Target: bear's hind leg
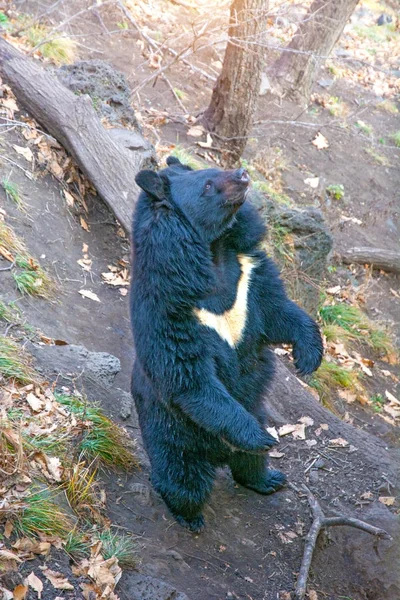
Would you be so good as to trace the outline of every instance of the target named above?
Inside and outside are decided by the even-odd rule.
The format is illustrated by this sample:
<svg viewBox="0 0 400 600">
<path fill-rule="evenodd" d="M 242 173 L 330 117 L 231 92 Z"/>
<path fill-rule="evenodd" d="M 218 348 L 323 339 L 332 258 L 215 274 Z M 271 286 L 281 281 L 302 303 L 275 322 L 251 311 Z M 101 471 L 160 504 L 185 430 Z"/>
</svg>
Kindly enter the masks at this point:
<svg viewBox="0 0 400 600">
<path fill-rule="evenodd" d="M 162 497 L 165 503 L 174 517 L 180 525 L 196 533 L 200 532 L 205 526 L 204 518 L 202 514 L 202 510 L 208 499 L 212 489 L 215 473 L 215 469 L 208 464 L 195 464 L 186 462 L 178 468 L 169 468 L 167 473 L 152 473 L 152 482 L 156 490 Z"/>
<path fill-rule="evenodd" d="M 284 486 L 287 480 L 285 475 L 278 470 L 268 469 L 267 464 L 267 457 L 263 455 L 256 455 L 240 452 L 234 452 L 230 458 L 228 463 L 235 481 L 243 486 L 265 495 L 272 494 Z"/>
</svg>

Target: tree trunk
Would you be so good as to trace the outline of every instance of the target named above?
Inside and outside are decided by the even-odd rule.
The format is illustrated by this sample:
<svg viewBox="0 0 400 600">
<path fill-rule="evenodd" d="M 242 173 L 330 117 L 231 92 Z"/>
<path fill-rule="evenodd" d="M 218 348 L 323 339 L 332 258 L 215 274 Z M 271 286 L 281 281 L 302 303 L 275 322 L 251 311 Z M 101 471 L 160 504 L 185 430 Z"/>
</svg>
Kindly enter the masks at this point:
<svg viewBox="0 0 400 600">
<path fill-rule="evenodd" d="M 271 79 L 280 94 L 297 99 L 307 100 L 321 64 L 330 53 L 338 40 L 347 22 L 354 10 L 359 0 L 314 0 L 308 12 L 300 24 L 296 33 L 291 41 L 271 69 Z"/>
<path fill-rule="evenodd" d="M 239 160 L 246 145 L 248 135 L 252 126 L 260 87 L 262 60 L 262 49 L 254 43 L 264 30 L 267 22 L 268 4 L 265 0 L 233 0 L 230 11 L 230 18 L 229 39 L 225 53 L 222 70 L 214 88 L 210 104 L 203 116 L 203 122 L 210 131 L 215 133 L 215 141 L 222 150 L 222 163 L 226 166 L 234 166 Z"/>
<path fill-rule="evenodd" d="M 347 264 L 357 263 L 358 264 L 370 264 L 373 268 L 395 273 L 400 274 L 400 252 L 383 249 L 367 247 L 355 247 L 342 252 L 341 255 L 342 261 Z"/>
<path fill-rule="evenodd" d="M 20 104 L 50 133 L 68 150 L 84 173 L 91 181 L 99 194 L 110 208 L 126 231 L 130 231 L 133 206 L 139 190 L 135 182 L 135 176 L 142 166 L 140 153 L 130 152 L 113 140 L 111 136 L 101 123 L 88 96 L 78 96 L 63 86 L 53 74 L 41 66 L 38 62 L 23 55 L 4 39 L 0 38 L 0 76 L 9 83 Z"/>
</svg>

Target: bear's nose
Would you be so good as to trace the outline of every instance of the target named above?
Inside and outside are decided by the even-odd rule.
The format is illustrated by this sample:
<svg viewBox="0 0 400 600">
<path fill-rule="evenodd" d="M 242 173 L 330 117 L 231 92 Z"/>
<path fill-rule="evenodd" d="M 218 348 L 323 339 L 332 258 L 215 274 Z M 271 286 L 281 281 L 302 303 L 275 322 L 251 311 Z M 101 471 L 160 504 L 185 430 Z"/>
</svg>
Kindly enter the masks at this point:
<svg viewBox="0 0 400 600">
<path fill-rule="evenodd" d="M 235 178 L 239 180 L 244 183 L 248 183 L 250 179 L 249 176 L 247 169 L 241 168 L 235 171 Z"/>
</svg>

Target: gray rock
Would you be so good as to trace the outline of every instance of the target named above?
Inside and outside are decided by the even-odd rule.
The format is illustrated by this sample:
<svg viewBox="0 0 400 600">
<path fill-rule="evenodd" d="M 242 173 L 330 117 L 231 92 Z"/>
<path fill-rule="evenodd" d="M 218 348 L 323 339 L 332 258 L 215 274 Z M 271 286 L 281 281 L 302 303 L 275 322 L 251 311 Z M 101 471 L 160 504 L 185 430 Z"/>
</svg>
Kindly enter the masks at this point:
<svg viewBox="0 0 400 600">
<path fill-rule="evenodd" d="M 126 420 L 131 417 L 132 414 L 133 402 L 132 396 L 126 392 L 120 390 L 120 405 L 119 416 L 124 420 Z"/>
<path fill-rule="evenodd" d="M 181 592 L 177 591 L 175 587 L 161 580 L 148 576 L 132 572 L 123 574 L 120 586 L 129 600 L 189 600 L 188 596 Z"/>
<path fill-rule="evenodd" d="M 317 83 L 322 87 L 326 89 L 327 88 L 331 87 L 334 82 L 334 79 L 332 78 L 328 78 L 324 79 L 320 79 Z"/>
<path fill-rule="evenodd" d="M 151 505 L 151 496 L 149 487 L 143 484 L 139 483 L 131 483 L 128 489 L 134 497 L 134 501 L 143 506 L 147 506 Z"/>
<path fill-rule="evenodd" d="M 312 207 L 306 208 L 302 210 L 298 209 L 284 208 L 276 204 L 265 194 L 252 190 L 250 200 L 257 209 L 267 225 L 268 229 L 269 247 L 274 251 L 274 242 L 272 234 L 278 230 L 290 234 L 293 241 L 293 249 L 294 253 L 293 260 L 296 269 L 306 274 L 306 278 L 297 277 L 288 282 L 291 296 L 312 314 L 316 314 L 319 301 L 319 293 L 313 282 L 318 283 L 324 278 L 328 260 L 333 249 L 333 239 L 320 211 Z M 279 252 L 275 252 L 274 257 L 281 267 L 285 267 Z"/>
<path fill-rule="evenodd" d="M 107 385 L 112 385 L 116 376 L 121 369 L 121 364 L 119 359 L 110 354 L 102 352 L 89 352 L 84 363 L 84 369 L 89 372 L 101 382 Z"/>
<path fill-rule="evenodd" d="M 83 372 L 95 378 L 101 383 L 105 385 L 112 385 L 116 375 L 121 370 L 121 365 L 119 359 L 110 354 L 102 352 L 90 352 L 84 347 L 72 345 L 58 346 L 36 346 L 31 343 L 29 350 L 34 357 L 40 358 L 39 363 L 43 362 L 43 366 L 39 365 L 39 369 L 43 371 L 48 375 L 52 373 L 59 375 L 68 381 L 81 376 Z"/>
<path fill-rule="evenodd" d="M 112 123 L 120 123 L 132 127 L 137 131 L 141 133 L 141 128 L 132 108 L 130 100 L 130 88 L 124 75 L 102 60 L 83 60 L 70 65 L 65 65 L 56 71 L 60 82 L 76 94 L 88 94 L 92 99 L 94 107 L 99 114 L 105 117 Z"/>
</svg>

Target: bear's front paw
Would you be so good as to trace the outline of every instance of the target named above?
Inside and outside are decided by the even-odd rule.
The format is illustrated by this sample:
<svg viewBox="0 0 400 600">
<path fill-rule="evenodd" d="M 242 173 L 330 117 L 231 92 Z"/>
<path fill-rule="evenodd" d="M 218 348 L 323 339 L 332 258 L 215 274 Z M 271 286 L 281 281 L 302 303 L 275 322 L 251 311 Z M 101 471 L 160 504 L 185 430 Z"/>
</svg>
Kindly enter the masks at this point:
<svg viewBox="0 0 400 600">
<path fill-rule="evenodd" d="M 192 519 L 186 518 L 180 515 L 174 515 L 177 522 L 183 527 L 194 533 L 200 533 L 204 529 L 205 525 L 205 521 L 203 515 L 199 515 Z"/>
<path fill-rule="evenodd" d="M 320 366 L 323 355 L 323 345 L 321 336 L 318 327 L 313 323 L 314 326 L 311 332 L 310 331 L 293 344 L 293 355 L 295 366 L 301 375 L 305 375 L 313 373 Z"/>
<path fill-rule="evenodd" d="M 255 454 L 264 454 L 272 447 L 278 443 L 275 438 L 265 431 L 258 427 L 255 431 L 249 432 L 238 439 L 231 438 L 230 444 L 231 443 L 234 449 Z"/>
<path fill-rule="evenodd" d="M 238 483 L 263 495 L 268 495 L 273 493 L 284 487 L 287 482 L 287 477 L 283 473 L 278 470 L 268 469 L 265 473 L 263 477 L 261 477 L 257 480 L 242 481 L 238 480 Z"/>
</svg>

